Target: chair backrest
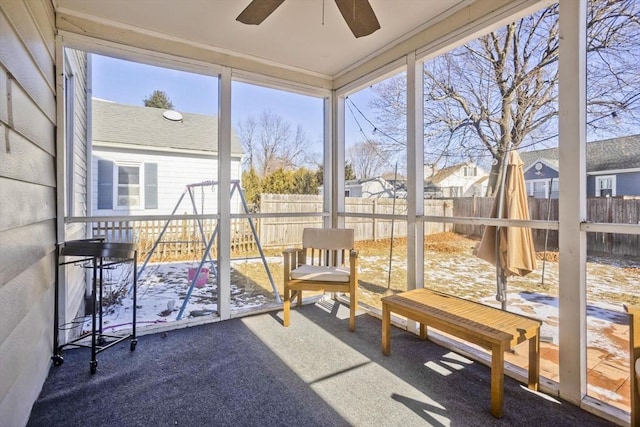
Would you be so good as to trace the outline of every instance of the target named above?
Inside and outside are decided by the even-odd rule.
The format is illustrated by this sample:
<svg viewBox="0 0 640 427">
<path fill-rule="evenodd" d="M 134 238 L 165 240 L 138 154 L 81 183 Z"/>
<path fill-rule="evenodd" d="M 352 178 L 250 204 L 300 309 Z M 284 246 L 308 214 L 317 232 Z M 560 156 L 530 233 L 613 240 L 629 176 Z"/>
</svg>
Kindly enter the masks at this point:
<svg viewBox="0 0 640 427">
<path fill-rule="evenodd" d="M 348 251 L 354 247 L 354 229 L 318 228 L 304 228 L 302 241 L 305 251 L 305 259 L 304 263 L 310 264 L 330 266 L 337 266 L 344 265 L 348 258 Z"/>
<path fill-rule="evenodd" d="M 354 244 L 354 229 L 318 228 L 305 228 L 303 231 L 302 243 L 304 248 L 311 248 L 331 250 L 348 249 L 352 249 Z"/>
</svg>

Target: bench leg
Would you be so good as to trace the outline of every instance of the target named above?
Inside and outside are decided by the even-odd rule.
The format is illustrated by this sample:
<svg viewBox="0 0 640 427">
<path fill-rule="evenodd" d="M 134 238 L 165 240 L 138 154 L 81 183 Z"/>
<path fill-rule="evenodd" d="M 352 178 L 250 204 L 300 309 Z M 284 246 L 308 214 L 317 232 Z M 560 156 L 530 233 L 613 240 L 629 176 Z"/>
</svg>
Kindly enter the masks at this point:
<svg viewBox="0 0 640 427">
<path fill-rule="evenodd" d="M 423 323 L 420 323 L 419 336 L 421 340 L 425 340 L 428 338 L 427 329 L 427 325 Z"/>
<path fill-rule="evenodd" d="M 502 418 L 503 414 L 504 386 L 504 349 L 498 345 L 494 345 L 492 349 L 491 372 L 491 406 L 490 413 L 497 418 Z"/>
<path fill-rule="evenodd" d="M 291 291 L 286 286 L 284 291 L 283 312 L 283 326 L 287 328 L 290 324 L 290 315 L 291 295 Z"/>
<path fill-rule="evenodd" d="M 389 355 L 390 353 L 390 311 L 387 304 L 383 302 L 382 307 L 382 351 L 384 355 Z"/>
<path fill-rule="evenodd" d="M 537 391 L 539 387 L 539 379 L 540 361 L 539 363 L 540 352 L 539 327 L 536 335 L 529 340 L 529 367 L 528 388 L 532 390 Z"/>
</svg>

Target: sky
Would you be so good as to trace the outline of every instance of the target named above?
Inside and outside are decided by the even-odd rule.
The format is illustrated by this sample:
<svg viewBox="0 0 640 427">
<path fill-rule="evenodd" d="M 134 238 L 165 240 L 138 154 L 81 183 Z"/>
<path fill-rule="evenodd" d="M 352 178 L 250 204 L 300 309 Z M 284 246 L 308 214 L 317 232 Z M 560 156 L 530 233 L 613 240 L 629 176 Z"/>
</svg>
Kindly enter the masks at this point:
<svg viewBox="0 0 640 427">
<path fill-rule="evenodd" d="M 217 116 L 218 80 L 213 77 L 122 60 L 100 55 L 92 55 L 92 85 L 93 97 L 129 105 L 144 105 L 143 100 L 157 90 L 165 92 L 177 111 Z M 321 154 L 321 143 L 323 135 L 323 99 L 233 81 L 232 90 L 232 126 L 236 127 L 249 117 L 258 118 L 262 112 L 268 110 L 289 122 L 293 128 L 300 126 L 313 146 Z M 352 116 L 347 110 L 345 131 L 347 144 L 363 140 L 364 137 Z M 368 88 L 348 97 L 366 114 L 369 114 L 367 106 L 372 95 Z M 374 128 L 361 117 L 357 117 L 365 132 L 370 135 Z"/>
</svg>

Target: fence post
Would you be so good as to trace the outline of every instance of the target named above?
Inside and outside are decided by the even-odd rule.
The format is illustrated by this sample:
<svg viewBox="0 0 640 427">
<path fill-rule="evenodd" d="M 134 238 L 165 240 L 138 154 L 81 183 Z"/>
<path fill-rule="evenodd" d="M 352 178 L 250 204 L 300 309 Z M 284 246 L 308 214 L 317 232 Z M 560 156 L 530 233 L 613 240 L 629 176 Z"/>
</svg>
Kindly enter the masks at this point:
<svg viewBox="0 0 640 427">
<path fill-rule="evenodd" d="M 377 240 L 377 230 L 378 222 L 376 217 L 374 216 L 373 220 L 372 231 L 372 240 L 375 241 Z M 373 199 L 372 208 L 372 214 L 376 215 L 377 209 L 377 199 Z"/>
</svg>

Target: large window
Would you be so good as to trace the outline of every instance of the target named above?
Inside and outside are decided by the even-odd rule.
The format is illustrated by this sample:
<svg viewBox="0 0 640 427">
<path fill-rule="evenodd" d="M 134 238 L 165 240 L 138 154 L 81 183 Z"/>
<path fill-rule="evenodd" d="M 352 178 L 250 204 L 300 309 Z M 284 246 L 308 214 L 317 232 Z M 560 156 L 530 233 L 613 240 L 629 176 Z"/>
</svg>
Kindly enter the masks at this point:
<svg viewBox="0 0 640 427">
<path fill-rule="evenodd" d="M 301 246 L 303 228 L 324 226 L 326 209 L 324 204 L 325 98 L 318 94 L 300 93 L 233 80 L 231 88 L 232 105 L 232 131 L 236 139 L 232 141 L 232 149 L 242 150 L 242 157 L 228 165 L 232 179 L 240 183 L 231 207 L 231 237 L 230 244 L 231 268 L 232 310 L 237 311 L 279 302 L 283 293 L 283 248 Z M 243 294 L 235 296 L 237 289 L 245 290 Z"/>
<path fill-rule="evenodd" d="M 345 98 L 345 121 L 344 166 L 339 173 L 344 173 L 345 190 L 344 205 L 344 226 L 355 230 L 356 247 L 359 251 L 361 271 L 359 275 L 360 285 L 358 299 L 362 305 L 381 309 L 380 297 L 407 289 L 407 238 L 408 234 L 407 211 L 406 75 L 403 71 L 349 95 Z"/>
<path fill-rule="evenodd" d="M 217 245 L 219 230 L 219 194 L 229 191 L 218 188 L 219 157 L 220 147 L 228 145 L 230 140 L 218 141 L 218 77 L 90 54 L 92 62 L 91 136 L 91 180 L 86 183 L 91 186 L 90 215 L 109 218 L 91 224 L 92 236 L 117 241 L 131 241 L 137 244 L 139 260 L 138 293 L 138 321 L 144 324 L 218 313 L 221 289 Z M 118 286 L 114 284 L 116 295 L 104 299 L 114 303 L 106 310 L 108 322 L 112 322 L 119 312 L 131 305 L 130 295 L 117 294 Z M 239 165 L 244 151 L 232 134 L 232 154 L 234 164 Z M 109 279 L 119 284 L 130 271 L 109 271 Z"/>
<path fill-rule="evenodd" d="M 526 228 L 517 225 L 517 220 L 537 220 L 550 227 L 558 216 L 558 201 L 549 199 L 551 188 L 550 175 L 542 175 L 533 163 L 543 160 L 554 167 L 550 172 L 558 173 L 558 126 L 554 114 L 557 108 L 557 78 L 555 28 L 557 10 L 552 6 L 427 60 L 423 63 L 424 192 L 424 286 L 505 310 L 537 318 L 542 321 L 542 375 L 557 382 L 560 371 L 556 355 L 560 347 L 558 318 L 559 281 L 558 232 L 554 230 Z M 515 352 L 504 356 L 508 361 L 523 368 L 527 366 L 526 349 L 517 348 Z M 483 225 L 488 218 L 498 221 L 498 226 Z M 520 237 L 507 246 L 507 235 Z M 529 168 L 532 176 L 525 182 L 525 173 Z M 557 199 L 557 178 L 554 187 Z M 497 253 L 511 255 L 501 257 Z"/>
<path fill-rule="evenodd" d="M 587 395 L 624 410 L 628 411 L 631 382 L 629 378 L 629 326 L 622 306 L 639 304 L 638 291 L 640 284 L 640 237 L 637 226 L 640 222 L 640 177 L 640 128 L 638 122 L 640 75 L 637 71 L 640 26 L 636 18 L 640 12 L 640 1 L 606 2 L 590 0 L 588 4 L 587 57 L 586 87 L 587 93 L 586 194 L 587 231 L 586 298 L 587 363 L 586 367 Z"/>
</svg>

